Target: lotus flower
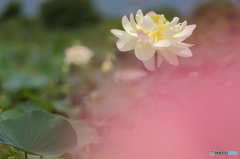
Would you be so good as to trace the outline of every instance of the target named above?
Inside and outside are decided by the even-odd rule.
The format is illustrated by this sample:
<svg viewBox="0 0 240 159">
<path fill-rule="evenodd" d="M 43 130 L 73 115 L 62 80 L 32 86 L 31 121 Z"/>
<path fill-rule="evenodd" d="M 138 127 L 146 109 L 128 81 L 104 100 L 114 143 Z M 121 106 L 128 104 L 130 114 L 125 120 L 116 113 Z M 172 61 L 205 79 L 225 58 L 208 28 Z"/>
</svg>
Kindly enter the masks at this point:
<svg viewBox="0 0 240 159">
<path fill-rule="evenodd" d="M 122 19 L 122 24 L 125 31 L 114 29 L 110 32 L 120 39 L 116 43 L 117 48 L 121 51 L 126 51 L 135 50 L 135 54 L 138 59 L 142 61 L 144 65 L 148 70 L 153 71 L 155 70 L 154 63 L 154 54 L 157 53 L 157 59 L 158 67 L 160 66 L 163 60 L 164 60 L 176 66 L 179 64 L 177 56 L 186 57 L 191 57 L 192 53 L 189 47 L 194 46 L 191 44 L 183 43 L 184 40 L 191 35 L 196 26 L 197 25 L 187 25 L 187 20 L 182 23 L 178 23 L 179 19 L 178 17 L 174 17 L 170 23 L 163 15 L 159 15 L 152 11 L 143 16 L 142 10 L 138 10 L 135 19 L 134 18 L 133 14 L 130 14 L 130 22 L 125 15 Z"/>
<path fill-rule="evenodd" d="M 64 63 L 68 65 L 73 64 L 78 66 L 84 64 L 85 64 L 90 60 L 93 55 L 92 51 L 88 48 L 84 46 L 75 46 L 68 48 L 65 53 L 66 55 L 64 61 Z"/>
</svg>

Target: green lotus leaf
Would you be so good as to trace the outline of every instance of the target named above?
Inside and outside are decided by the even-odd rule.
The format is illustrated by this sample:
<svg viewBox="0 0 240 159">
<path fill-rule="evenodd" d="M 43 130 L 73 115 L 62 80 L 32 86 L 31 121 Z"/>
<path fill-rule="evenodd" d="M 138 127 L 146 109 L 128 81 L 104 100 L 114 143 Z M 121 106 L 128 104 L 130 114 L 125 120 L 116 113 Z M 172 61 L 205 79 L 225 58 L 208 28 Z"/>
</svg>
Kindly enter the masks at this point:
<svg viewBox="0 0 240 159">
<path fill-rule="evenodd" d="M 28 112 L 27 112 L 15 117 L 7 119 L 1 122 L 0 123 L 0 143 L 10 145 L 22 150 L 30 154 L 40 155 L 45 156 L 60 156 L 66 153 L 72 153 L 75 148 L 76 150 L 77 142 L 77 136 L 75 131 L 69 122 L 62 117 L 58 117 L 48 113 L 38 110 L 33 110 Z"/>
<path fill-rule="evenodd" d="M 0 113 L 0 119 L 5 120 L 9 118 L 11 118 L 21 114 L 24 113 L 24 109 L 21 107 L 18 107 L 4 111 Z"/>
</svg>

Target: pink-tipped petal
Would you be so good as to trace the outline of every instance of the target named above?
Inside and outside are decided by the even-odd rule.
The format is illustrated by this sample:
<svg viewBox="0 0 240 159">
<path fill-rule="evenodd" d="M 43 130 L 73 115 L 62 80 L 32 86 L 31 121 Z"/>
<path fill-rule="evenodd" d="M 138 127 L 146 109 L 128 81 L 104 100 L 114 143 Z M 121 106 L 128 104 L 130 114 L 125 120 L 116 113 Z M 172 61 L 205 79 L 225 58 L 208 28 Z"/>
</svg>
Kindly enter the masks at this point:
<svg viewBox="0 0 240 159">
<path fill-rule="evenodd" d="M 135 48 L 135 53 L 136 57 L 140 60 L 145 60 L 145 61 L 150 59 L 154 54 L 156 50 L 156 49 L 152 47 L 149 43 L 143 42 L 138 42 L 138 43 Z"/>
<path fill-rule="evenodd" d="M 173 46 L 168 47 L 167 50 L 172 53 L 177 55 L 177 54 L 187 48 L 184 48 L 176 47 L 172 45 Z"/>
<path fill-rule="evenodd" d="M 153 11 L 148 12 L 146 15 L 149 15 L 147 16 L 151 15 L 155 15 L 157 14 Z"/>
<path fill-rule="evenodd" d="M 189 48 L 181 48 L 173 46 L 170 47 L 166 49 L 173 54 L 178 55 L 176 56 L 187 57 L 191 57 L 192 55 L 192 54 Z"/>
<path fill-rule="evenodd" d="M 178 66 L 179 63 L 178 60 L 177 56 L 172 53 L 166 49 L 164 50 L 160 50 L 156 51 L 161 55 L 159 56 L 164 57 L 162 58 L 168 62 L 173 65 Z"/>
<path fill-rule="evenodd" d="M 154 56 L 151 56 L 153 57 L 148 60 L 144 61 L 142 61 L 144 65 L 146 68 L 147 69 L 150 71 L 155 71 Z M 159 68 L 162 62 L 162 58 L 158 55 L 158 57 L 157 55 L 158 60 L 157 64 L 159 65 L 157 65 L 158 67 Z"/>
<path fill-rule="evenodd" d="M 187 48 L 180 52 L 180 55 L 182 55 L 182 57 L 191 57 L 192 55 L 192 53 L 190 49 L 188 48 Z"/>
<path fill-rule="evenodd" d="M 167 39 L 163 39 L 165 40 L 161 40 L 156 43 L 152 43 L 152 46 L 157 49 L 160 50 L 164 49 L 170 46 L 171 45 L 171 41 Z"/>
<path fill-rule="evenodd" d="M 128 40 L 119 39 L 116 43 L 116 45 L 119 50 L 124 52 L 125 51 L 129 51 L 134 49 L 136 45 L 137 41 L 138 40 L 132 40 L 128 41 Z"/>
<path fill-rule="evenodd" d="M 144 33 L 144 32 L 140 30 L 136 32 L 138 33 L 137 34 L 140 39 L 145 42 L 149 42 L 153 40 L 147 35 L 149 34 Z"/>
<path fill-rule="evenodd" d="M 117 37 L 121 39 L 128 40 L 130 40 L 132 36 L 128 33 L 124 31 L 115 29 L 111 29 L 110 32 Z"/>
</svg>

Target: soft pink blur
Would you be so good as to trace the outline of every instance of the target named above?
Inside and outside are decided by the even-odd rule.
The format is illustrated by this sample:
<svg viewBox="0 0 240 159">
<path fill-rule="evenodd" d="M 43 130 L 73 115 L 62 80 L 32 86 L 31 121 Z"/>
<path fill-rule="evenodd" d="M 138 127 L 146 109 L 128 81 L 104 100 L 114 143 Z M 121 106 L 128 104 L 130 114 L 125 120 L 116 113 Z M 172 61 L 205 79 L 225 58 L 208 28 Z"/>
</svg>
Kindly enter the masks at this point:
<svg viewBox="0 0 240 159">
<path fill-rule="evenodd" d="M 126 115 L 116 120 L 111 122 L 110 126 L 109 139 L 116 144 L 103 152 L 99 153 L 98 158 L 90 158 L 93 159 L 206 159 L 219 158 L 223 159 L 240 158 L 240 46 L 240 11 L 233 8 L 221 7 L 228 6 L 224 4 L 216 10 L 210 10 L 207 12 L 203 9 L 200 14 L 196 14 L 199 19 L 196 30 L 193 32 L 194 37 L 187 42 L 196 44 L 196 46 L 192 47 L 193 57 L 189 58 L 179 58 L 179 66 L 176 67 L 164 62 L 159 69 L 158 94 L 158 106 L 153 109 L 154 89 L 154 73 L 150 74 L 149 77 L 141 81 L 133 87 L 127 86 L 130 93 L 136 88 L 135 92 L 145 92 L 145 94 L 136 101 L 135 108 Z M 239 155 L 220 155 L 210 156 L 210 150 L 221 151 L 238 151 Z"/>
<path fill-rule="evenodd" d="M 176 67 L 166 63 L 163 63 L 159 70 L 158 104 L 157 108 L 152 108 L 153 102 L 153 96 L 150 95 L 143 98 L 148 98 L 145 106 L 144 112 L 139 113 L 143 115 L 134 114 L 130 114 L 122 121 L 114 121 L 110 127 L 110 138 L 118 144 L 121 148 L 107 150 L 101 159 L 116 159 L 120 158 L 129 159 L 199 159 L 221 158 L 225 159 L 234 158 L 239 158 L 239 155 L 227 155 L 210 156 L 210 150 L 221 151 L 238 151 L 240 154 L 240 53 L 240 48 L 235 44 L 222 44 L 209 47 L 192 47 L 194 56 L 188 59 L 180 58 L 180 66 Z M 154 79 L 152 74 L 145 83 L 150 83 L 140 87 L 145 91 L 154 93 Z M 145 102 L 140 101 L 142 105 Z"/>
</svg>

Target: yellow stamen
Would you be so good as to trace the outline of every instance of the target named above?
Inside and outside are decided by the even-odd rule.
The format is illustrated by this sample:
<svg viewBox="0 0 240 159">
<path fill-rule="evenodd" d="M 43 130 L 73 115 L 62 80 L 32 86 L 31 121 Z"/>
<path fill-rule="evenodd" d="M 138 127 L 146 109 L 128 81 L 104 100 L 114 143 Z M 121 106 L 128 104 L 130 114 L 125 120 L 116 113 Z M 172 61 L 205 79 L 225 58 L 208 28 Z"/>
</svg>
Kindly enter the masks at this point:
<svg viewBox="0 0 240 159">
<path fill-rule="evenodd" d="M 163 16 L 161 15 L 155 14 L 153 15 L 149 15 L 149 17 L 151 17 L 153 19 L 154 23 L 158 25 L 159 23 L 159 19 Z"/>
<path fill-rule="evenodd" d="M 166 17 L 165 19 L 163 15 L 153 14 L 155 15 L 149 15 L 149 17 L 151 17 L 156 25 L 158 26 L 158 31 L 154 33 L 151 33 L 149 32 L 141 26 L 139 25 L 136 27 L 140 30 L 141 30 L 147 34 L 156 42 L 163 39 L 167 38 L 168 36 L 164 34 L 163 33 L 164 30 L 168 28 L 164 27 L 161 26 L 167 23 L 169 23 L 169 21 L 167 21 Z"/>
</svg>

